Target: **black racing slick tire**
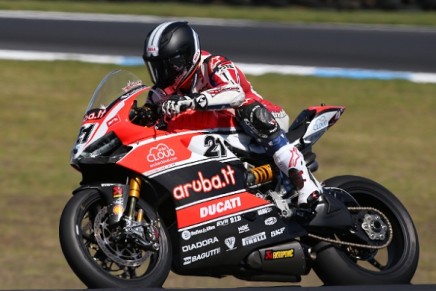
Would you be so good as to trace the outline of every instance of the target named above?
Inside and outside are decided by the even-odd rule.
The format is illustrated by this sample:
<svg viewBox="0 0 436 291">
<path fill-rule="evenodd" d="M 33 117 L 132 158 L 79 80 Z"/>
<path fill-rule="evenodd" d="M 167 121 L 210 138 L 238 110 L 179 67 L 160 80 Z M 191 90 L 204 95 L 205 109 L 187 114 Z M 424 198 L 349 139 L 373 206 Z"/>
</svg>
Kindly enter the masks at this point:
<svg viewBox="0 0 436 291">
<path fill-rule="evenodd" d="M 70 267 L 80 280 L 89 288 L 130 288 L 161 287 L 168 276 L 171 267 L 172 253 L 168 232 L 162 222 L 158 230 L 158 250 L 151 250 L 126 239 L 111 241 L 117 234 L 115 230 L 108 227 L 107 218 L 107 205 L 98 191 L 94 189 L 88 189 L 77 193 L 68 201 L 62 213 L 59 226 L 59 235 L 62 251 Z M 143 221 L 147 222 L 156 221 L 158 217 L 154 210 L 144 201 L 140 199 L 136 204 L 136 211 L 143 209 Z M 96 223 L 100 228 L 95 228 Z M 123 233 L 120 229 L 118 233 Z"/>
<path fill-rule="evenodd" d="M 390 222 L 392 229 L 392 239 L 389 245 L 382 249 L 372 250 L 367 250 L 357 247 L 342 246 L 325 242 L 320 243 L 315 247 L 316 255 L 314 270 L 325 285 L 358 285 L 399 284 L 409 284 L 415 273 L 419 258 L 419 243 L 415 227 L 409 214 L 403 205 L 391 192 L 381 185 L 369 179 L 355 176 L 338 176 L 325 181 L 325 186 L 341 188 L 351 194 L 361 207 L 375 208 L 382 212 Z"/>
</svg>

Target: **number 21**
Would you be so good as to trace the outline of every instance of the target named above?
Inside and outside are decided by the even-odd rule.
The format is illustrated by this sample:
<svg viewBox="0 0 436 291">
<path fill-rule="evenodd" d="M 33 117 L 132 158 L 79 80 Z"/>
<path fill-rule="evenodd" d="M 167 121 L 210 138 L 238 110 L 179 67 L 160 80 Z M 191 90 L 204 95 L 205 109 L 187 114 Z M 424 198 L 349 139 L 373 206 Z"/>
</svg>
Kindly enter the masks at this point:
<svg viewBox="0 0 436 291">
<path fill-rule="evenodd" d="M 216 138 L 212 136 L 207 136 L 205 139 L 204 145 L 208 148 L 207 149 L 205 153 L 205 156 L 214 157 L 226 157 L 227 155 L 227 150 L 222 141 L 220 138 Z"/>
</svg>

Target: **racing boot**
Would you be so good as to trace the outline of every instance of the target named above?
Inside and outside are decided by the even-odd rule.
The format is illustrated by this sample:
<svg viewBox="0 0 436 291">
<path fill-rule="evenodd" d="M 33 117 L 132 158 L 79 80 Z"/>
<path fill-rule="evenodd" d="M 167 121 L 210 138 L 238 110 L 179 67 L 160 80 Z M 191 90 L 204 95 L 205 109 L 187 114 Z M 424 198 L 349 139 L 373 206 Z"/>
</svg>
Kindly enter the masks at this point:
<svg viewBox="0 0 436 291">
<path fill-rule="evenodd" d="M 307 168 L 303 155 L 296 147 L 290 144 L 287 144 L 274 153 L 273 157 L 276 164 L 281 171 L 287 175 L 298 194 L 298 204 L 300 207 L 313 208 L 316 204 L 322 192 L 322 188 L 320 184 L 311 174 Z"/>
</svg>

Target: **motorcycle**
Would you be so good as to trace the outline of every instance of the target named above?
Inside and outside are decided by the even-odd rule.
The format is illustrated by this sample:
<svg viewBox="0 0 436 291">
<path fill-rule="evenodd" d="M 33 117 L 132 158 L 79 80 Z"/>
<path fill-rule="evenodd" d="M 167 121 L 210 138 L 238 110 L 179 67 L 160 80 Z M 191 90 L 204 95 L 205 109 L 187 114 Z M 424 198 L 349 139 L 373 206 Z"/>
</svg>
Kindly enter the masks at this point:
<svg viewBox="0 0 436 291">
<path fill-rule="evenodd" d="M 162 121 L 152 126 L 139 126 L 130 121 L 131 108 L 152 89 L 132 73 L 124 70 L 114 70 L 105 77 L 94 92 L 85 114 L 71 154 L 71 165 L 83 175 L 80 184 L 64 207 L 59 224 L 59 235 L 62 251 L 69 265 L 79 279 L 89 288 L 138 287 L 162 287 L 170 271 L 179 275 L 220 277 L 233 276 L 241 280 L 297 283 L 313 269 L 325 285 L 380 284 L 410 284 L 417 267 L 419 254 L 419 242 L 412 219 L 403 205 L 389 190 L 371 179 L 350 175 L 338 176 L 322 181 L 323 193 L 314 208 L 298 207 L 296 193 L 286 177 L 280 174 L 273 161 L 257 143 L 242 131 L 230 111 L 186 111 L 166 123 Z M 322 105 L 306 108 L 294 120 L 286 134 L 287 138 L 301 151 L 311 172 L 318 170 L 317 159 L 312 147 L 330 127 L 334 125 L 345 111 L 343 106 Z"/>
</svg>

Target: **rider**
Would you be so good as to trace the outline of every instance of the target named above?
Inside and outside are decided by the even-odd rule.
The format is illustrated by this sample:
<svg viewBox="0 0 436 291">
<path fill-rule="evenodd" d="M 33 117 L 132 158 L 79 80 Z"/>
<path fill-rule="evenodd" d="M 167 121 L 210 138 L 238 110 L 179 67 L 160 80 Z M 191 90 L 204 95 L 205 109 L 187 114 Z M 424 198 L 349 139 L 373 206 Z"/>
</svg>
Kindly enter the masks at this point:
<svg viewBox="0 0 436 291">
<path fill-rule="evenodd" d="M 149 33 L 145 40 L 143 57 L 154 85 L 147 99 L 145 107 L 141 107 L 136 113 L 137 121 L 143 116 L 150 115 L 149 108 L 153 108 L 154 112 L 166 115 L 166 117 L 171 118 L 186 110 L 217 110 L 234 109 L 236 119 L 245 132 L 258 142 L 274 160 L 279 169 L 290 178 L 291 183 L 298 190 L 298 205 L 303 206 L 312 205 L 318 198 L 321 191 L 321 186 L 309 172 L 306 166 L 304 158 L 300 151 L 288 142 L 282 129 L 288 128 L 289 118 L 283 109 L 262 98 L 252 87 L 241 70 L 231 61 L 223 56 L 213 55 L 208 52 L 201 50 L 198 35 L 186 22 L 174 21 L 160 24 Z"/>
</svg>

